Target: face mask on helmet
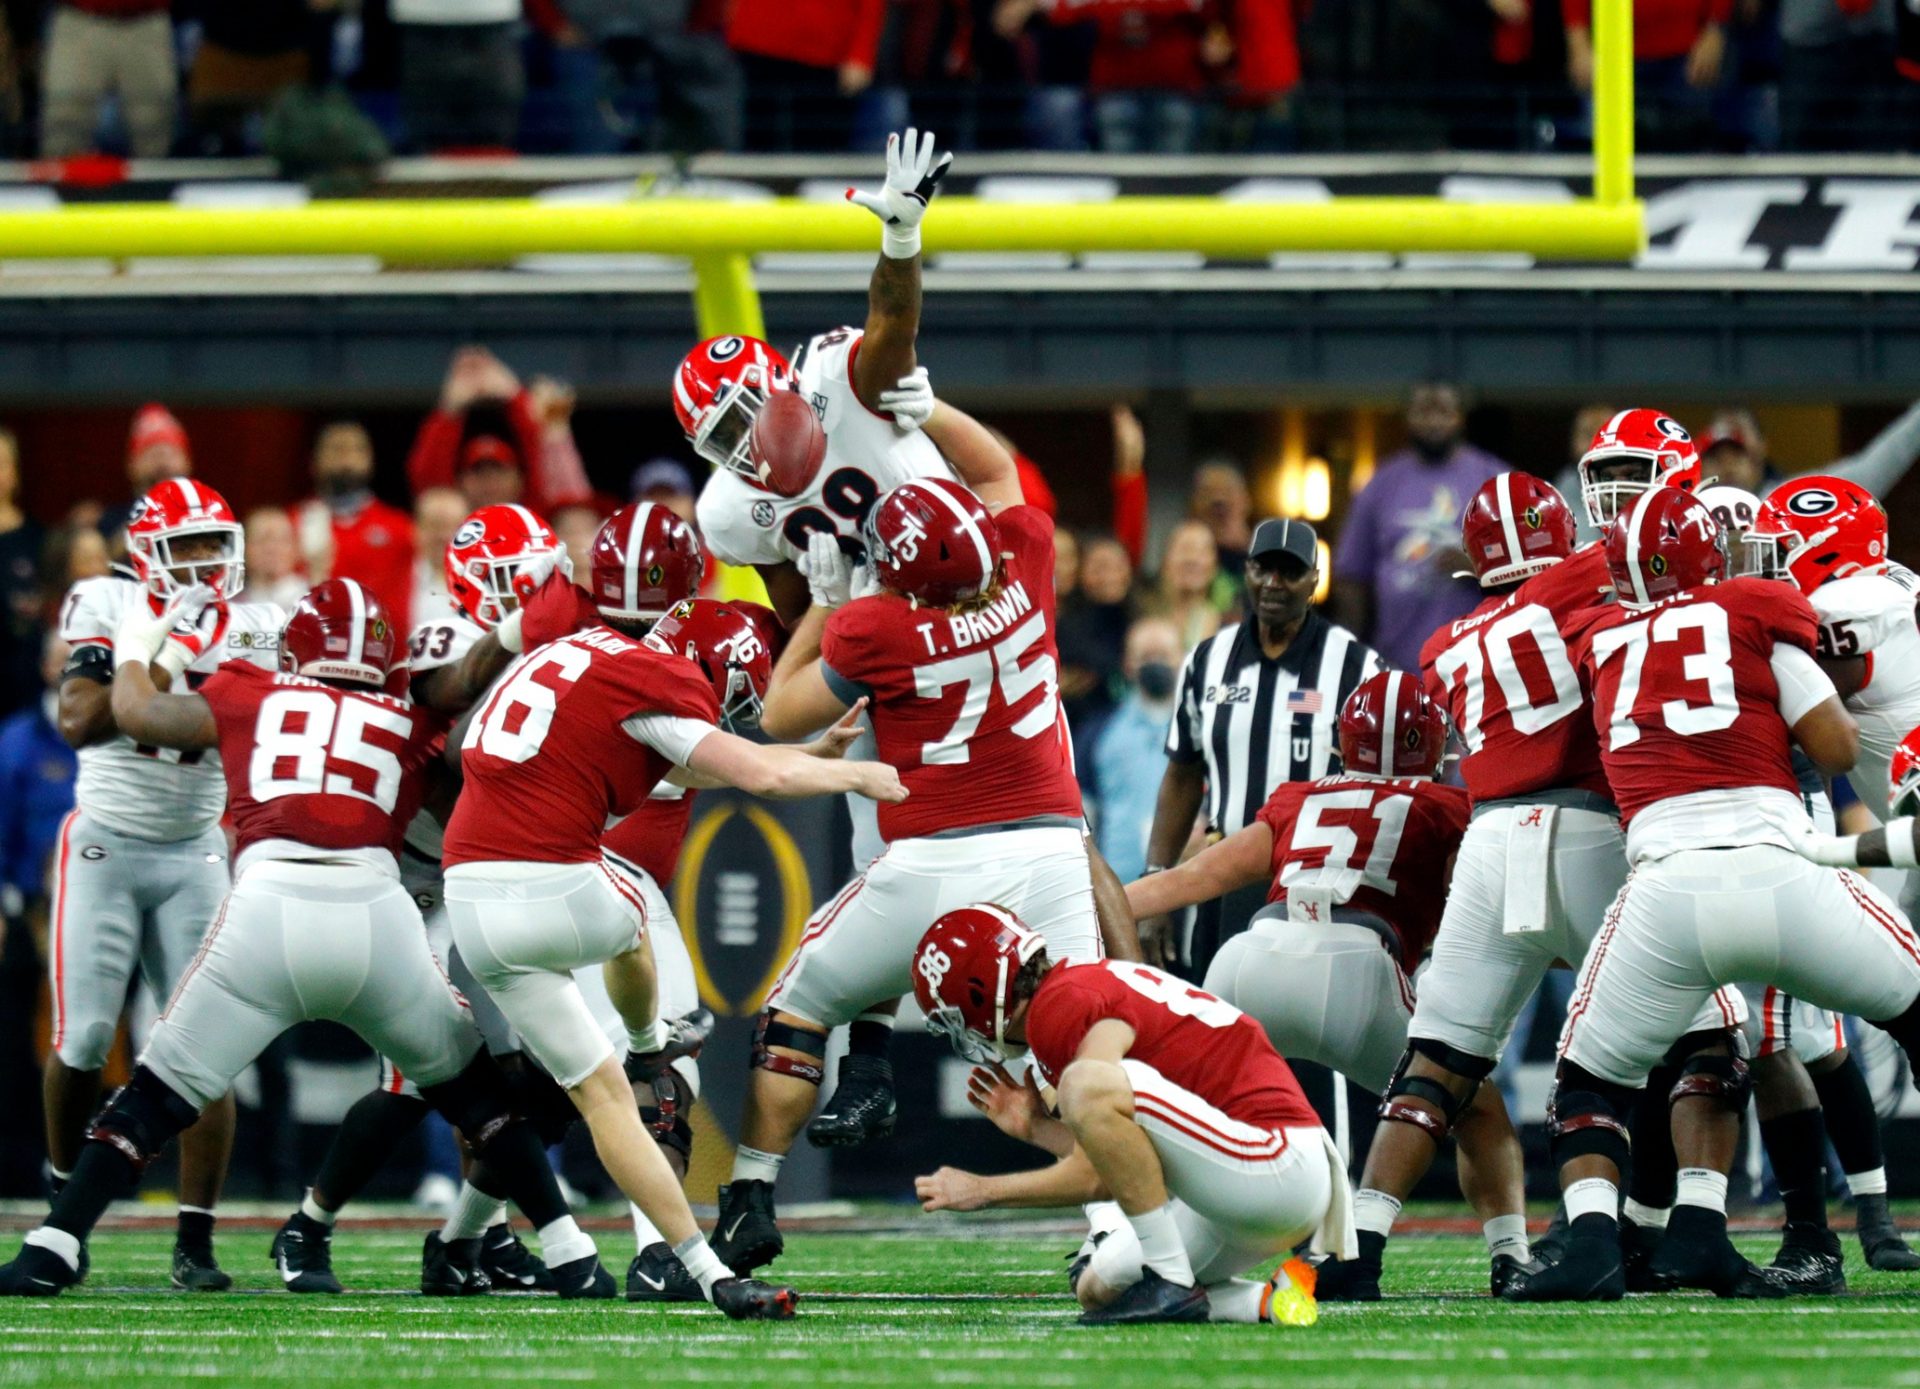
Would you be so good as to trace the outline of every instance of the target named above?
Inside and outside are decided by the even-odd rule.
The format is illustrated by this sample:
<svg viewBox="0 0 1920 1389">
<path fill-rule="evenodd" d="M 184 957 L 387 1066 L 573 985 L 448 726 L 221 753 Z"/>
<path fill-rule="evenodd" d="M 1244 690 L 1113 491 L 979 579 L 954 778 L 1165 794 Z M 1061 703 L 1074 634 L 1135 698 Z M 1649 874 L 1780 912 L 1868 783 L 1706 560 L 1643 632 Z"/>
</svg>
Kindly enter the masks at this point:
<svg viewBox="0 0 1920 1389">
<path fill-rule="evenodd" d="M 1605 527 L 1631 506 L 1633 500 L 1656 485 L 1657 463 L 1649 454 L 1621 454 L 1583 461 L 1581 465 L 1582 495 L 1590 521 L 1597 526 Z"/>
<path fill-rule="evenodd" d="M 480 626 L 490 631 L 519 607 L 522 601 L 531 596 L 530 587 L 521 582 L 521 573 L 534 561 L 552 553 L 552 549 L 541 549 L 510 557 L 497 558 L 479 557 L 469 560 L 465 568 L 465 577 L 479 590 L 473 618 Z"/>
<path fill-rule="evenodd" d="M 154 536 L 141 543 L 146 582 L 150 590 L 162 598 L 199 583 L 208 587 L 220 598 L 234 598 L 244 586 L 244 538 L 239 526 L 213 524 Z"/>
<path fill-rule="evenodd" d="M 722 700 L 721 725 L 728 732 L 739 732 L 757 729 L 762 715 L 763 701 L 749 674 L 743 667 L 729 663 L 726 697 Z"/>
<path fill-rule="evenodd" d="M 751 457 L 750 439 L 753 423 L 769 394 L 766 368 L 757 363 L 743 367 L 739 378 L 728 382 L 701 420 L 692 442 L 697 454 L 712 464 L 757 481 L 758 475 Z"/>
</svg>

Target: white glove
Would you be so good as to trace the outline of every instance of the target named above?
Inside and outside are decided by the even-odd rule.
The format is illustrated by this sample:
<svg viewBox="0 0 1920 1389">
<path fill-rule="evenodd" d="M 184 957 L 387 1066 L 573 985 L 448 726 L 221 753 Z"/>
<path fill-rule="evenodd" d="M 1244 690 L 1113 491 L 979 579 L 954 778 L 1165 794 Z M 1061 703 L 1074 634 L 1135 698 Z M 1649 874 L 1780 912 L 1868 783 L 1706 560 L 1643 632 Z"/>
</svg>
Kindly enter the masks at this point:
<svg viewBox="0 0 1920 1389">
<path fill-rule="evenodd" d="M 934 410 L 935 400 L 927 368 L 919 365 L 913 372 L 899 380 L 894 387 L 881 393 L 879 399 L 880 412 L 891 414 L 898 428 L 908 432 L 920 429 L 928 422 Z"/>
<path fill-rule="evenodd" d="M 856 599 L 870 596 L 882 592 L 882 587 L 873 568 L 870 563 L 861 563 L 854 567 L 852 574 L 851 596 Z"/>
<path fill-rule="evenodd" d="M 114 638 L 115 666 L 137 661 L 143 665 L 153 663 L 166 645 L 169 634 L 179 626 L 196 633 L 202 613 L 215 598 L 208 586 L 195 584 L 175 593 L 158 615 L 154 614 L 149 603 L 138 600 L 121 621 Z M 174 643 L 187 658 L 179 664 L 181 670 L 197 656 L 197 650 Z M 167 669 L 178 675 L 170 662 Z"/>
<path fill-rule="evenodd" d="M 813 604 L 829 610 L 842 606 L 851 599 L 853 561 L 841 548 L 837 535 L 821 531 L 812 531 L 809 537 L 808 553 L 802 558 L 799 568 L 808 581 Z"/>
<path fill-rule="evenodd" d="M 952 162 L 951 152 L 935 156 L 935 136 L 929 131 L 923 136 L 910 127 L 903 136 L 888 136 L 886 182 L 878 194 L 848 188 L 846 197 L 873 212 L 883 223 L 883 252 L 888 258 L 905 259 L 919 254 L 921 247 L 920 224 L 929 203 Z"/>
<path fill-rule="evenodd" d="M 1801 856 L 1816 864 L 1832 867 L 1858 867 L 1858 836 L 1835 836 L 1810 833 L 1796 840 L 1794 846 Z"/>
<path fill-rule="evenodd" d="M 554 549 L 538 553 L 517 571 L 515 589 L 524 588 L 523 601 L 544 584 L 553 573 L 560 572 L 571 582 L 574 575 L 570 552 L 565 546 L 559 546 Z"/>
</svg>

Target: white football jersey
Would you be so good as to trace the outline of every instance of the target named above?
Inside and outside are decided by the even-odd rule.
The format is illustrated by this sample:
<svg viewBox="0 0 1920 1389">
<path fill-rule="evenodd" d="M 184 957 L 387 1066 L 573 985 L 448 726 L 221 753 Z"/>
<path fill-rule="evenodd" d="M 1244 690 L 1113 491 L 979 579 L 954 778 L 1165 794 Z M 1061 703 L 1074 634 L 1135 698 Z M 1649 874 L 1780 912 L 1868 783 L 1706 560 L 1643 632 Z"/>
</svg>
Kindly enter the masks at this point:
<svg viewBox="0 0 1920 1389">
<path fill-rule="evenodd" d="M 1855 792 L 1875 817 L 1884 820 L 1889 797 L 1891 758 L 1901 739 L 1920 723 L 1920 629 L 1916 629 L 1915 604 L 1920 579 L 1900 565 L 1890 565 L 1885 575 L 1864 574 L 1828 581 L 1809 597 L 1820 622 L 1819 647 L 1821 655 L 1834 657 L 1867 656 L 1869 661 L 1867 684 L 1844 702 L 1859 724 L 1861 749 L 1858 761 L 1847 777 Z"/>
<path fill-rule="evenodd" d="M 92 818 L 126 836 L 154 842 L 171 842 L 195 837 L 218 823 L 226 805 L 226 787 L 218 749 L 185 752 L 136 745 L 131 738 L 118 735 L 78 751 L 77 805 Z M 275 604 L 235 602 L 204 612 L 199 625 L 209 636 L 205 651 L 186 671 L 188 685 L 196 685 L 228 660 L 245 660 L 269 670 L 277 670 L 279 638 L 288 614 Z M 134 603 L 147 601 L 147 589 L 132 578 L 110 575 L 78 581 L 68 593 L 61 608 L 61 635 L 71 646 L 94 645 L 110 650 L 120 622 Z"/>
<path fill-rule="evenodd" d="M 790 499 L 759 488 L 732 471 L 717 468 L 707 482 L 696 505 L 697 522 L 709 550 L 725 563 L 767 565 L 796 561 L 806 550 L 810 532 L 828 529 L 857 542 L 866 515 L 880 495 L 916 477 L 953 475 L 936 446 L 921 430 L 903 431 L 889 417 L 873 413 L 859 400 L 851 380 L 851 368 L 863 335 L 860 330 L 844 327 L 812 338 L 793 358 L 799 390 L 813 405 L 828 439 L 826 456 L 806 491 Z"/>
<path fill-rule="evenodd" d="M 485 634 L 484 630 L 457 608 L 416 624 L 409 642 L 409 662 L 412 672 L 421 673 L 452 664 L 462 659 Z M 443 827 L 424 806 L 409 823 L 404 838 L 406 847 L 435 862 L 441 858 Z"/>
</svg>

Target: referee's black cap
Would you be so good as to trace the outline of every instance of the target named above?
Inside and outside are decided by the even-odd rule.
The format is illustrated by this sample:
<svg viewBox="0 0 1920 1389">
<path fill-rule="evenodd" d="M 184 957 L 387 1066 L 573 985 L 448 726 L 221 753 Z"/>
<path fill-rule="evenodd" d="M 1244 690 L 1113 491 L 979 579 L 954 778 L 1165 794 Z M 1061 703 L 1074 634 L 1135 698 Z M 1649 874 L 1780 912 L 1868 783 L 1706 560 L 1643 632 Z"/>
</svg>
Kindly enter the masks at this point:
<svg viewBox="0 0 1920 1389">
<path fill-rule="evenodd" d="M 1293 558 L 1308 570 L 1317 568 L 1319 560 L 1317 535 L 1312 525 L 1304 521 L 1278 518 L 1261 521 L 1254 531 L 1248 551 L 1248 561 L 1269 560 L 1285 555 Z"/>
</svg>

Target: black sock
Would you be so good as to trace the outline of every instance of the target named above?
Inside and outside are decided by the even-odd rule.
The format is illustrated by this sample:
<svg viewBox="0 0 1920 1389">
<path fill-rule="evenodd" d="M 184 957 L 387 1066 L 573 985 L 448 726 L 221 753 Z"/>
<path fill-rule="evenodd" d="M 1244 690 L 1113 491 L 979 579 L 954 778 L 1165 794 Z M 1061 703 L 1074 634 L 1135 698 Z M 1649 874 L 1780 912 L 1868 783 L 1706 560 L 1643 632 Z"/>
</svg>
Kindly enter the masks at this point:
<svg viewBox="0 0 1920 1389">
<path fill-rule="evenodd" d="M 1826 1137 L 1830 1140 L 1845 1172 L 1851 1174 L 1872 1171 L 1885 1166 L 1880 1123 L 1864 1074 L 1851 1053 L 1840 1066 L 1826 1073 L 1813 1076 L 1813 1083 L 1821 1103 Z"/>
<path fill-rule="evenodd" d="M 875 1021 L 856 1020 L 848 1026 L 848 1055 L 875 1057 L 884 1060 L 888 1058 L 893 1034 L 893 1026 Z"/>
<path fill-rule="evenodd" d="M 470 1169 L 468 1180 L 479 1190 L 498 1199 L 510 1199 L 538 1230 L 570 1213 L 533 1125 L 518 1119 L 495 1134 L 486 1145 L 483 1158 Z"/>
<path fill-rule="evenodd" d="M 1632 1140 L 1632 1159 L 1626 1194 L 1641 1205 L 1656 1210 L 1673 1206 L 1676 1194 L 1678 1163 L 1672 1137 L 1670 1090 L 1678 1080 L 1679 1068 L 1664 1063 L 1653 1070 L 1644 1090 L 1639 1093 L 1630 1121 Z"/>
<path fill-rule="evenodd" d="M 1570 1237 L 1574 1239 L 1592 1239 L 1618 1243 L 1618 1222 L 1613 1218 L 1600 1212 L 1592 1212 L 1575 1218 L 1569 1224 Z"/>
<path fill-rule="evenodd" d="M 312 1184 L 336 1212 L 360 1193 L 429 1111 L 429 1105 L 418 1097 L 377 1090 L 364 1095 L 346 1113 L 332 1140 Z"/>
<path fill-rule="evenodd" d="M 1826 1133 L 1820 1108 L 1808 1108 L 1761 1121 L 1760 1135 L 1775 1176 L 1788 1221 L 1812 1223 L 1824 1227 L 1827 1223 L 1825 1194 L 1826 1174 L 1824 1155 Z"/>
<path fill-rule="evenodd" d="M 83 1146 L 79 1160 L 53 1205 L 45 1225 L 68 1233 L 84 1242 L 102 1214 L 112 1202 L 132 1193 L 138 1183 L 138 1173 L 132 1161 L 116 1146 L 102 1141 L 90 1141 Z"/>
<path fill-rule="evenodd" d="M 1673 1207 L 1669 1220 L 1666 1237 L 1667 1242 L 1684 1244 L 1690 1241 L 1721 1240 L 1726 1239 L 1727 1217 L 1724 1211 L 1716 1211 L 1706 1207 L 1682 1204 Z"/>
<path fill-rule="evenodd" d="M 205 1250 L 211 1248 L 215 1219 L 214 1212 L 180 1209 L 177 1218 L 177 1239 L 180 1244 L 193 1248 Z"/>
<path fill-rule="evenodd" d="M 1387 1236 L 1380 1232 L 1368 1230 L 1357 1231 L 1358 1258 L 1363 1261 L 1370 1261 L 1377 1264 L 1383 1260 L 1384 1252 Z"/>
</svg>

